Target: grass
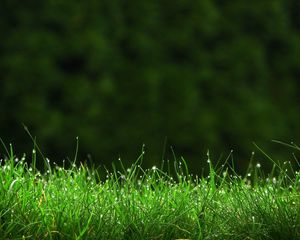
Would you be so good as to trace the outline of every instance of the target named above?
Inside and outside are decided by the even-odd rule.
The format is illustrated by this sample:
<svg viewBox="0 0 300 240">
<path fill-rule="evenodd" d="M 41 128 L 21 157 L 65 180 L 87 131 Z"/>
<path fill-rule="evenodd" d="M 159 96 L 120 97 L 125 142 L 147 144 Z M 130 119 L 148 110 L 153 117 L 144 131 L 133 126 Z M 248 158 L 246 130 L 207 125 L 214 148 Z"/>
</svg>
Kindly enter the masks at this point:
<svg viewBox="0 0 300 240">
<path fill-rule="evenodd" d="M 208 154 L 209 173 L 207 177 L 191 176 L 184 160 L 174 163 L 175 174 L 174 178 L 163 170 L 155 167 L 145 170 L 140 165 L 144 154 L 128 169 L 107 171 L 105 176 L 101 176 L 97 169 L 89 168 L 83 164 L 77 166 L 73 165 L 69 168 L 61 167 L 45 159 L 45 170 L 43 174 L 36 169 L 37 154 L 34 150 L 29 164 L 24 157 L 19 159 L 14 156 L 12 148 L 9 149 L 7 158 L 1 160 L 0 177 L 0 239 L 110 239 L 114 240 L 123 239 L 151 239 L 155 240 L 164 239 L 172 240 L 181 239 L 300 239 L 300 201 L 299 188 L 300 174 L 291 170 L 290 163 L 286 163 L 281 166 L 275 163 L 271 173 L 264 177 L 259 164 L 249 169 L 244 177 L 238 175 L 231 169 L 225 165 L 218 169 L 212 165 Z M 286 171 L 287 167 L 293 173 L 288 175 Z"/>
</svg>

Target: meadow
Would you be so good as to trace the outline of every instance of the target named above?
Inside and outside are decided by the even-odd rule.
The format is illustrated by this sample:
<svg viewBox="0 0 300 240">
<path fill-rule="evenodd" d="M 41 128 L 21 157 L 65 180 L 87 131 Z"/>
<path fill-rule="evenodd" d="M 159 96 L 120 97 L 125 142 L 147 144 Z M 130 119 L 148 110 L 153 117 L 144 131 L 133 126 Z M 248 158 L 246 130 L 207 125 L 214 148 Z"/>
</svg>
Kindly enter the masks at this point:
<svg viewBox="0 0 300 240">
<path fill-rule="evenodd" d="M 294 170 L 290 161 L 280 164 L 273 162 L 274 166 L 268 175 L 262 172 L 260 163 L 251 162 L 245 176 L 239 176 L 228 163 L 228 157 L 221 166 L 213 165 L 208 152 L 207 157 L 207 165 L 209 172 L 205 177 L 191 174 L 184 159 L 175 160 L 159 167 L 154 166 L 144 170 L 142 166 L 144 152 L 128 169 L 119 161 L 120 169 L 114 167 L 112 171 L 97 169 L 76 161 L 76 156 L 69 167 L 60 166 L 44 157 L 38 159 L 37 148 L 34 149 L 28 160 L 26 156 L 19 158 L 14 155 L 12 146 L 6 150 L 7 157 L 1 159 L 0 178 L 0 239 L 109 239 L 114 240 L 137 239 L 161 240 L 222 239 L 300 239 L 300 197 L 299 193 L 300 173 Z M 40 160 L 44 161 L 44 171 L 37 170 L 36 163 Z M 171 167 L 175 174 L 171 174 Z"/>
</svg>

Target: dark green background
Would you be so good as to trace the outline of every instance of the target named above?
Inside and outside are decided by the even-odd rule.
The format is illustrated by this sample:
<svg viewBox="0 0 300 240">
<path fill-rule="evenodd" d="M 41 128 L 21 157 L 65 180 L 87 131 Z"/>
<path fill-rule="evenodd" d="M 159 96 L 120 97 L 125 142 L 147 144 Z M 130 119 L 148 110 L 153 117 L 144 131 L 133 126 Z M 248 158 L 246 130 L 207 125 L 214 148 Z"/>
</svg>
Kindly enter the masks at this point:
<svg viewBox="0 0 300 240">
<path fill-rule="evenodd" d="M 206 153 L 208 148 L 216 161 L 222 153 L 225 158 L 233 148 L 238 170 L 245 168 L 253 151 L 257 151 L 252 143 L 254 141 L 275 158 L 282 161 L 290 157 L 291 151 L 270 141 L 274 139 L 297 143 L 300 137 L 299 124 L 300 30 L 299 0 L 289 0 L 222 1 L 218 0 L 134 1 L 112 0 L 64 1 L 27 1 L 3 0 L 0 5 L 0 134 L 5 143 L 12 142 L 17 153 L 31 152 L 32 143 L 22 126 L 23 122 L 37 139 L 42 151 L 53 161 L 58 162 L 67 156 L 74 157 L 76 136 L 80 138 L 80 161 L 90 157 L 94 162 L 109 165 L 120 156 L 127 164 L 135 161 L 141 151 L 142 143 L 146 144 L 146 166 L 160 163 L 163 156 L 167 159 L 174 160 L 169 147 L 173 146 L 177 157 L 184 156 L 193 171 L 199 171 L 205 163 Z M 166 136 L 167 140 L 165 156 L 163 150 Z"/>
</svg>

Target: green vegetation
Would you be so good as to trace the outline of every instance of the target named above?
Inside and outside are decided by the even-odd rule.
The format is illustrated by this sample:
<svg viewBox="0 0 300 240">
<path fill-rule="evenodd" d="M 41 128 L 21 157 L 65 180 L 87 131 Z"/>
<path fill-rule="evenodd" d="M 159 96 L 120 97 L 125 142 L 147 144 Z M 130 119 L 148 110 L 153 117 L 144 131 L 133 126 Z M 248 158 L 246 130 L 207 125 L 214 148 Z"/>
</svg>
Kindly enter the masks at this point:
<svg viewBox="0 0 300 240">
<path fill-rule="evenodd" d="M 169 145 L 176 146 L 176 151 L 189 160 L 189 165 L 193 170 L 198 167 L 199 156 L 203 156 L 209 147 L 213 154 L 227 153 L 231 149 L 238 149 L 234 156 L 241 161 L 236 168 L 246 168 L 252 150 L 251 142 L 256 141 L 276 158 L 283 158 L 287 153 L 265 140 L 276 139 L 287 141 L 300 139 L 300 133 L 297 129 L 300 119 L 299 103 L 300 95 L 300 19 L 298 10 L 300 4 L 299 0 L 260 0 L 246 1 L 234 0 L 229 3 L 219 0 L 185 1 L 148 0 L 132 1 L 115 0 L 59 1 L 33 1 L 22 7 L 16 0 L 2 0 L 0 12 L 0 69 L 1 73 L 0 90 L 0 136 L 7 142 L 14 142 L 18 155 L 31 150 L 31 144 L 22 130 L 21 123 L 26 124 L 34 135 L 38 136 L 40 145 L 51 159 L 61 159 L 73 151 L 72 137 L 77 134 L 81 140 L 81 160 L 90 154 L 95 163 L 108 165 L 121 154 L 123 163 L 131 163 L 137 158 L 138 146 L 145 142 L 147 149 L 147 169 L 160 162 L 163 142 L 167 135 Z"/>
<path fill-rule="evenodd" d="M 300 173 L 293 171 L 290 163 L 286 163 L 281 166 L 275 163 L 272 171 L 267 176 L 262 173 L 260 163 L 251 162 L 247 174 L 243 177 L 238 175 L 226 163 L 219 168 L 212 165 L 209 153 L 207 157 L 209 172 L 207 177 L 194 176 L 188 172 L 187 165 L 183 159 L 179 162 L 174 162 L 175 175 L 171 178 L 170 171 L 170 164 L 166 164 L 169 171 L 163 171 L 164 166 L 160 169 L 155 166 L 145 171 L 140 165 L 143 160 L 144 152 L 140 157 L 130 168 L 126 169 L 120 164 L 122 171 L 115 170 L 102 176 L 99 169 L 88 168 L 85 164 L 73 165 L 68 169 L 61 167 L 45 158 L 44 163 L 45 168 L 42 174 L 36 167 L 37 155 L 34 149 L 30 163 L 26 162 L 25 156 L 20 159 L 16 158 L 11 147 L 7 158 L 1 160 L 0 177 L 0 239 L 109 239 L 113 240 L 124 239 L 163 239 L 173 240 L 181 239 L 300 239 L 300 203 L 299 199 Z"/>
</svg>

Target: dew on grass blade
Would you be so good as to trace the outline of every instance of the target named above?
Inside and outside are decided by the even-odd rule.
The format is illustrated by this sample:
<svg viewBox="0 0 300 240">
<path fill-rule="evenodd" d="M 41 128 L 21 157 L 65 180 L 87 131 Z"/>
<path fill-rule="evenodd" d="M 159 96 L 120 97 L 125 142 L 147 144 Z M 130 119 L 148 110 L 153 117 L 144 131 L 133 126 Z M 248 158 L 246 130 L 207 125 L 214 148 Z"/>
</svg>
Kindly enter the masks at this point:
<svg viewBox="0 0 300 240">
<path fill-rule="evenodd" d="M 10 165 L 7 165 L 3 166 L 3 171 L 10 170 L 11 169 Z"/>
</svg>

